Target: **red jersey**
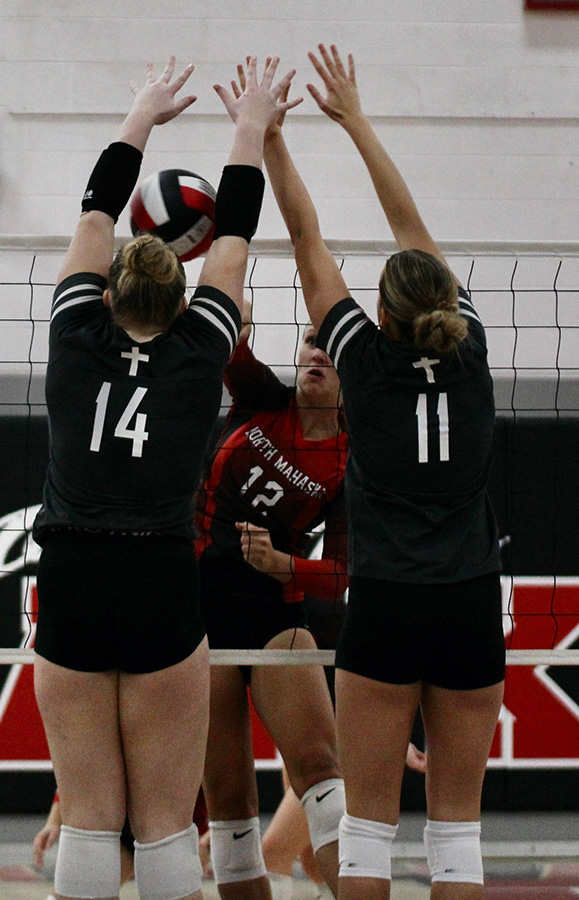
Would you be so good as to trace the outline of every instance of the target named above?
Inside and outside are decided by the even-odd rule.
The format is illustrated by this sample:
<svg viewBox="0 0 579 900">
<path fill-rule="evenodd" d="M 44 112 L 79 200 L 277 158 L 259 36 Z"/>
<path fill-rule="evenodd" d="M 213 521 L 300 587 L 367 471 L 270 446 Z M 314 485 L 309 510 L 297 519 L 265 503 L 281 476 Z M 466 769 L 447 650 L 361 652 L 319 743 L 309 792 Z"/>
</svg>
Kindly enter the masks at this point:
<svg viewBox="0 0 579 900">
<path fill-rule="evenodd" d="M 343 487 L 347 448 L 346 431 L 324 440 L 314 441 L 304 438 L 294 388 L 284 385 L 267 366 L 255 359 L 246 341 L 240 341 L 225 371 L 225 381 L 233 399 L 233 404 L 208 467 L 204 484 L 196 499 L 197 552 L 241 559 L 240 535 L 234 523 L 247 520 L 269 530 L 273 547 L 293 557 L 294 578 L 284 586 L 286 602 L 302 601 L 304 592 L 330 599 L 340 597 L 347 585 L 347 538 Z M 305 559 L 312 530 L 323 521 L 325 528 L 322 560 Z"/>
</svg>

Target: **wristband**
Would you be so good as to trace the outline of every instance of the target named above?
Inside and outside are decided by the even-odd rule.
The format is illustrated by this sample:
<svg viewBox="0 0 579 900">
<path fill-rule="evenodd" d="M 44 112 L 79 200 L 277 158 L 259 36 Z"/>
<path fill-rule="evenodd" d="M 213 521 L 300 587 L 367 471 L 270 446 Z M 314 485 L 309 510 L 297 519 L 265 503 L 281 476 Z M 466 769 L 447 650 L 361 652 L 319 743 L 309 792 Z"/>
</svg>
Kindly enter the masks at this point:
<svg viewBox="0 0 579 900">
<path fill-rule="evenodd" d="M 111 216 L 115 223 L 129 200 L 138 179 L 143 155 L 136 147 L 124 142 L 115 142 L 103 151 L 94 168 L 88 182 L 86 190 L 81 203 L 82 211 L 99 210 Z"/>
<path fill-rule="evenodd" d="M 216 226 L 214 240 L 225 235 L 242 237 L 249 243 L 257 229 L 264 191 L 265 181 L 262 170 L 254 166 L 240 165 L 229 165 L 224 168 L 216 198 Z"/>
</svg>

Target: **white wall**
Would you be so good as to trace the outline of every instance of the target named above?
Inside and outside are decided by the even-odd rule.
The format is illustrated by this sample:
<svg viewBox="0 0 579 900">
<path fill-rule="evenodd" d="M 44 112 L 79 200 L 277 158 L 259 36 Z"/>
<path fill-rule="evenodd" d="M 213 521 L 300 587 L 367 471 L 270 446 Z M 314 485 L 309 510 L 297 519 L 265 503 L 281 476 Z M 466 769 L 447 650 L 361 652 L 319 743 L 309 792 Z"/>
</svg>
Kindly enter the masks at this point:
<svg viewBox="0 0 579 900">
<path fill-rule="evenodd" d="M 304 86 L 317 77 L 305 55 L 321 41 L 354 53 L 363 105 L 405 176 L 435 239 L 442 241 L 574 241 L 579 239 L 579 13 L 525 13 L 522 0 L 268 0 L 222 0 L 220 4 L 193 0 L 0 0 L 0 239 L 3 234 L 70 235 L 76 223 L 83 189 L 100 150 L 113 138 L 132 100 L 127 81 L 142 78 L 149 58 L 160 68 L 172 52 L 182 68 L 191 60 L 197 67 L 190 83 L 199 99 L 190 111 L 152 134 L 143 167 L 143 176 L 163 168 L 180 167 L 196 170 L 216 185 L 234 133 L 212 83 L 228 83 L 246 53 L 281 55 L 281 69 L 297 67 L 294 91 L 306 99 L 288 118 L 285 127 L 288 142 L 317 206 L 324 235 L 333 240 L 389 240 L 391 236 L 363 166 L 343 130 L 320 113 Z M 498 404 L 510 409 L 515 366 L 517 370 L 517 408 L 578 409 L 578 260 L 566 259 L 556 284 L 566 293 L 552 292 L 558 260 L 498 259 L 476 261 L 472 285 L 489 334 L 490 358 L 502 391 Z M 27 322 L 29 256 L 0 253 L 0 319 L 22 319 L 4 324 L 0 337 L 0 380 L 17 375 L 17 395 L 27 396 L 28 357 L 39 362 L 46 358 L 46 328 Z M 290 260 L 260 262 L 254 277 L 257 319 L 256 350 L 283 375 L 292 372 L 296 336 L 293 288 L 272 292 L 270 285 L 292 285 L 294 270 Z M 354 294 L 372 309 L 380 261 L 346 261 L 345 277 Z M 283 224 L 268 188 L 257 238 L 285 238 Z M 36 262 L 35 279 L 50 286 L 57 272 L 57 253 Z M 47 316 L 51 288 L 36 285 L 33 316 Z M 459 277 L 468 276 L 470 259 L 455 260 Z M 118 233 L 129 235 L 127 212 L 120 219 Z M 516 262 L 515 302 L 510 288 Z M 190 281 L 195 282 L 196 264 L 190 264 Z M 42 365 L 36 393 L 42 395 Z M 23 287 L 12 287 L 18 271 Z M 297 319 L 306 319 L 301 303 Z"/>
<path fill-rule="evenodd" d="M 305 54 L 323 40 L 355 54 L 363 104 L 406 177 L 434 236 L 441 240 L 572 240 L 576 238 L 579 185 L 579 14 L 525 13 L 522 0 L 269 0 L 223 0 L 219 4 L 192 0 L 0 0 L 0 233 L 69 234 L 76 223 L 79 199 L 96 155 L 112 137 L 131 101 L 127 80 L 141 77 L 149 57 L 161 65 L 170 52 L 176 52 L 179 66 L 194 61 L 198 67 L 191 81 L 199 100 L 188 114 L 153 133 L 142 173 L 173 166 L 192 168 L 216 183 L 228 150 L 233 130 L 211 86 L 214 81 L 228 82 L 245 53 L 280 54 L 283 67 L 296 66 L 296 93 L 305 94 L 305 83 L 316 78 Z M 341 128 L 323 117 L 307 93 L 305 103 L 292 114 L 285 128 L 298 165 L 317 203 L 325 236 L 338 239 L 390 237 L 365 172 Z M 258 237 L 279 238 L 285 233 L 269 192 Z M 129 233 L 126 215 L 119 224 L 120 233 Z"/>
</svg>

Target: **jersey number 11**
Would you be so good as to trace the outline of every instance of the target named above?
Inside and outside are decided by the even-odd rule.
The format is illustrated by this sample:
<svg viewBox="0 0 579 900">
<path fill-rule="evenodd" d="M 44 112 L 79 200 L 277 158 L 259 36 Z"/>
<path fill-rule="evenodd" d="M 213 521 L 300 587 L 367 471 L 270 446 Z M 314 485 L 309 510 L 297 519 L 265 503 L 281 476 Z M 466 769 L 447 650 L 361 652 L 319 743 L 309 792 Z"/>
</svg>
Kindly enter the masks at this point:
<svg viewBox="0 0 579 900">
<path fill-rule="evenodd" d="M 418 463 L 425 463 L 429 462 L 428 449 L 428 416 L 427 393 L 420 393 L 416 408 L 416 414 L 418 425 Z M 439 444 L 439 461 L 444 462 L 449 461 L 449 423 L 447 393 L 439 393 L 438 398 L 437 412 Z"/>
</svg>

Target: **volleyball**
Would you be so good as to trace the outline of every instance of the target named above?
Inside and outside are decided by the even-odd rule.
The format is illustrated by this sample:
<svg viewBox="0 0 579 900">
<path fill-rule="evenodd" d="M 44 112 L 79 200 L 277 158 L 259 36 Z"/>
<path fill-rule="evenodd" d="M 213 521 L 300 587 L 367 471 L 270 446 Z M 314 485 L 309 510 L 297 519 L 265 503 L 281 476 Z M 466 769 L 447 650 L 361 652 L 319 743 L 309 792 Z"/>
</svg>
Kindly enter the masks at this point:
<svg viewBox="0 0 579 900">
<path fill-rule="evenodd" d="M 146 178 L 134 193 L 130 203 L 131 218 L 130 223 L 133 235 L 148 232 L 156 235 L 168 244 L 182 262 L 193 259 L 208 250 L 212 242 L 215 228 L 215 207 L 216 191 L 210 183 L 195 173 L 180 169 L 171 169 L 158 172 Z"/>
</svg>

